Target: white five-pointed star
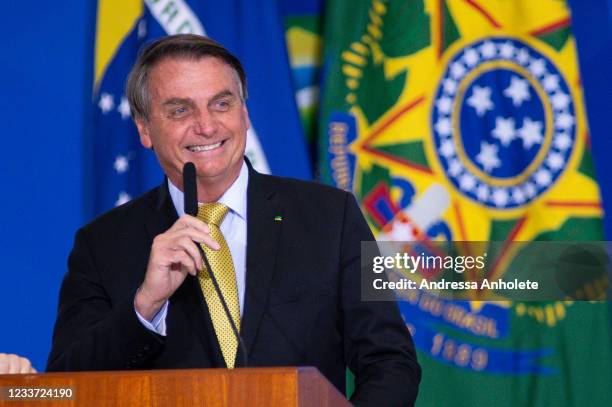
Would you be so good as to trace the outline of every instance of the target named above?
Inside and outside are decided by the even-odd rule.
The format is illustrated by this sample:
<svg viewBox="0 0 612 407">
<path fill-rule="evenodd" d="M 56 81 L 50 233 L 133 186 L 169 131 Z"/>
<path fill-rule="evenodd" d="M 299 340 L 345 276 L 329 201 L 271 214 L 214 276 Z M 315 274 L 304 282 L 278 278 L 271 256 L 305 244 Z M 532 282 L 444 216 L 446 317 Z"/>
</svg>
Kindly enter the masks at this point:
<svg viewBox="0 0 612 407">
<path fill-rule="evenodd" d="M 463 174 L 460 178 L 460 187 L 462 190 L 469 191 L 473 190 L 476 186 L 477 185 L 477 181 L 475 177 L 473 175 L 469 174 Z"/>
<path fill-rule="evenodd" d="M 476 157 L 476 161 L 481 164 L 484 169 L 489 174 L 494 168 L 498 168 L 501 164 L 501 162 L 498 156 L 498 148 L 496 145 L 487 143 L 483 141 L 481 144 L 481 149 Z"/>
<path fill-rule="evenodd" d="M 525 101 L 530 100 L 531 96 L 527 80 L 522 79 L 514 75 L 511 79 L 511 84 L 503 92 L 504 96 L 511 98 L 515 107 L 519 107 Z"/>
<path fill-rule="evenodd" d="M 532 59 L 528 69 L 535 77 L 539 77 L 547 73 L 546 68 L 545 61 L 542 59 Z"/>
<path fill-rule="evenodd" d="M 516 187 L 512 189 L 512 191 L 511 196 L 513 201 L 518 204 L 521 204 L 525 202 L 526 198 L 525 194 L 524 193 L 520 188 Z"/>
<path fill-rule="evenodd" d="M 516 56 L 516 61 L 520 64 L 524 66 L 529 62 L 529 53 L 526 48 L 521 48 L 518 52 Z"/>
<path fill-rule="evenodd" d="M 543 140 L 542 129 L 543 126 L 541 122 L 537 121 L 533 121 L 528 117 L 523 120 L 523 125 L 518 131 L 518 135 L 522 140 L 524 149 L 529 149 L 535 144 L 541 144 Z"/>
<path fill-rule="evenodd" d="M 127 119 L 130 115 L 130 110 L 129 103 L 126 97 L 122 97 L 121 101 L 117 109 L 121 116 L 123 120 Z"/>
<path fill-rule="evenodd" d="M 455 154 L 455 149 L 454 145 L 452 141 L 447 139 L 441 145 L 439 149 L 440 153 L 442 156 L 447 158 L 447 159 L 451 157 Z"/>
<path fill-rule="evenodd" d="M 465 75 L 466 71 L 465 67 L 461 63 L 457 61 L 451 65 L 451 75 L 454 79 L 458 80 L 462 78 Z"/>
<path fill-rule="evenodd" d="M 500 46 L 500 54 L 503 58 L 507 59 L 511 59 L 513 56 L 516 49 L 513 44 L 509 41 L 507 42 L 506 42 Z"/>
<path fill-rule="evenodd" d="M 114 106 L 113 96 L 105 92 L 101 94 L 100 100 L 98 105 L 102 111 L 103 114 L 105 114 L 112 110 Z"/>
<path fill-rule="evenodd" d="M 127 157 L 122 155 L 118 155 L 115 160 L 113 166 L 116 172 L 119 174 L 125 173 L 129 168 L 129 161 Z"/>
<path fill-rule="evenodd" d="M 474 86 L 472 94 L 467 101 L 467 104 L 475 109 L 478 116 L 481 117 L 489 110 L 492 110 L 494 106 L 491 100 L 491 89 L 487 87 Z"/>
<path fill-rule="evenodd" d="M 559 76 L 554 74 L 550 74 L 545 77 L 543 81 L 543 85 L 544 89 L 548 92 L 553 92 L 557 90 L 559 86 Z"/>
<path fill-rule="evenodd" d="M 559 133 L 555 135 L 553 143 L 556 148 L 563 151 L 564 150 L 568 149 L 572 144 L 572 140 L 570 136 L 564 133 Z"/>
<path fill-rule="evenodd" d="M 131 200 L 131 196 L 127 193 L 125 191 L 121 191 L 118 197 L 118 198 L 115 203 L 116 206 L 119 206 Z"/>
<path fill-rule="evenodd" d="M 435 125 L 435 129 L 440 135 L 444 136 L 448 136 L 452 134 L 452 128 L 450 119 L 446 118 L 440 118 L 436 123 Z"/>
<path fill-rule="evenodd" d="M 499 207 L 505 206 L 507 203 L 509 198 L 508 193 L 505 189 L 495 189 L 492 195 L 492 199 L 495 205 Z"/>
<path fill-rule="evenodd" d="M 562 130 L 567 130 L 571 129 L 575 122 L 575 121 L 574 117 L 570 114 L 566 113 L 561 113 L 556 117 L 555 122 L 555 127 Z"/>
<path fill-rule="evenodd" d="M 448 78 L 444 80 L 443 85 L 444 90 L 447 94 L 452 95 L 456 92 L 457 88 L 457 82 L 449 78 Z"/>
<path fill-rule="evenodd" d="M 452 109 L 452 99 L 448 97 L 445 96 L 440 98 L 436 101 L 436 105 L 440 112 L 444 114 L 450 114 Z"/>
<path fill-rule="evenodd" d="M 481 51 L 483 57 L 487 59 L 493 58 L 496 54 L 497 50 L 495 44 L 489 41 L 487 41 L 480 47 L 480 51 Z"/>
<path fill-rule="evenodd" d="M 470 67 L 472 67 L 476 65 L 480 59 L 478 52 L 471 48 L 465 50 L 463 58 L 466 64 Z"/>
<path fill-rule="evenodd" d="M 483 202 L 488 200 L 490 192 L 489 193 L 489 188 L 484 184 L 480 184 L 477 189 L 476 194 L 479 201 Z"/>
<path fill-rule="evenodd" d="M 543 187 L 549 186 L 552 181 L 552 177 L 551 174 L 547 169 L 541 168 L 534 174 L 534 178 L 537 184 Z"/>
<path fill-rule="evenodd" d="M 527 197 L 532 198 L 536 196 L 537 190 L 535 186 L 530 182 L 528 182 L 524 184 L 523 188 L 524 192 Z"/>
<path fill-rule="evenodd" d="M 492 132 L 492 136 L 500 141 L 503 146 L 506 147 L 515 139 L 516 135 L 515 123 L 514 118 L 510 117 L 511 118 L 496 117 L 496 123 L 495 127 Z"/>
<path fill-rule="evenodd" d="M 448 172 L 451 177 L 458 177 L 463 171 L 463 165 L 459 162 L 461 161 L 454 159 L 456 160 L 451 161 L 449 167 Z"/>
<path fill-rule="evenodd" d="M 568 106 L 570 104 L 571 98 L 566 94 L 561 91 L 556 92 L 551 98 L 551 102 L 553 106 L 556 110 L 565 110 Z"/>
<path fill-rule="evenodd" d="M 554 171 L 556 171 L 560 169 L 565 165 L 565 161 L 564 157 L 560 154 L 555 152 L 552 152 L 547 158 L 546 162 L 549 167 Z"/>
</svg>

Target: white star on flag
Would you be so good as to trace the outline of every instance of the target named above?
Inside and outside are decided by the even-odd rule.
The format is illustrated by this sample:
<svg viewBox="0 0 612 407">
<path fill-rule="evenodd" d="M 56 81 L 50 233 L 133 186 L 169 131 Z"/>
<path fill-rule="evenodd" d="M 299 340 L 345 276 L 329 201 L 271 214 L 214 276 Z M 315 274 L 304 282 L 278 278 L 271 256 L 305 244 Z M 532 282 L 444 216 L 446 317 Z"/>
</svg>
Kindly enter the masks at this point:
<svg viewBox="0 0 612 407">
<path fill-rule="evenodd" d="M 507 59 L 511 59 L 513 56 L 516 49 L 515 48 L 513 44 L 509 41 L 506 42 L 500 46 L 500 54 L 503 58 Z"/>
<path fill-rule="evenodd" d="M 129 168 L 129 161 L 127 157 L 122 155 L 118 155 L 115 160 L 113 166 L 116 172 L 119 174 L 125 173 Z"/>
<path fill-rule="evenodd" d="M 474 66 L 479 62 L 480 58 L 478 52 L 471 48 L 465 50 L 463 58 L 465 62 L 469 67 L 473 67 Z"/>
<path fill-rule="evenodd" d="M 478 116 L 481 117 L 489 110 L 492 110 L 494 106 L 491 100 L 491 89 L 487 87 L 474 86 L 472 94 L 467 101 L 467 104 L 475 109 Z"/>
<path fill-rule="evenodd" d="M 463 165 L 458 160 L 454 160 L 450 163 L 448 172 L 451 177 L 456 177 L 460 175 L 463 171 Z"/>
<path fill-rule="evenodd" d="M 470 191 L 474 189 L 477 183 L 476 179 L 473 175 L 469 174 L 464 174 L 460 177 L 460 181 L 459 181 L 461 190 Z"/>
<path fill-rule="evenodd" d="M 558 149 L 563 151 L 567 149 L 572 145 L 572 141 L 571 137 L 564 133 L 559 133 L 555 135 L 553 142 L 555 147 Z"/>
<path fill-rule="evenodd" d="M 105 114 L 112 110 L 114 106 L 113 96 L 105 92 L 101 94 L 100 100 L 98 105 L 100 108 L 103 114 Z"/>
<path fill-rule="evenodd" d="M 444 114 L 450 114 L 452 109 L 452 99 L 448 97 L 445 96 L 440 98 L 436 101 L 436 105 L 439 111 Z"/>
<path fill-rule="evenodd" d="M 560 169 L 565 165 L 565 161 L 564 157 L 560 154 L 555 152 L 552 152 L 547 158 L 546 162 L 549 167 L 553 170 L 556 171 Z"/>
<path fill-rule="evenodd" d="M 543 126 L 541 122 L 537 121 L 534 121 L 527 117 L 523 122 L 523 126 L 518 131 L 518 136 L 522 139 L 524 148 L 529 149 L 535 144 L 541 144 L 543 140 L 542 129 Z"/>
<path fill-rule="evenodd" d="M 455 154 L 455 149 L 454 144 L 452 140 L 445 140 L 441 145 L 439 150 L 441 155 L 447 159 L 451 157 Z"/>
<path fill-rule="evenodd" d="M 529 61 L 529 53 L 526 48 L 521 48 L 518 52 L 516 56 L 516 60 L 520 65 L 525 66 Z"/>
<path fill-rule="evenodd" d="M 515 107 L 519 107 L 525 101 L 530 100 L 531 96 L 529 89 L 529 85 L 527 81 L 516 76 L 511 77 L 511 85 L 502 92 L 507 97 L 511 98 Z"/>
<path fill-rule="evenodd" d="M 481 53 L 484 58 L 489 59 L 495 57 L 497 51 L 496 47 L 492 42 L 488 41 L 487 40 L 480 48 Z"/>
<path fill-rule="evenodd" d="M 493 202 L 496 206 L 501 207 L 506 205 L 508 201 L 509 198 L 508 193 L 505 189 L 502 189 L 498 188 L 493 192 L 492 197 Z"/>
<path fill-rule="evenodd" d="M 571 129 L 575 122 L 574 117 L 571 115 L 567 113 L 562 113 L 557 116 L 555 120 L 555 127 L 563 130 L 567 130 Z"/>
<path fill-rule="evenodd" d="M 523 189 L 527 197 L 532 198 L 536 196 L 537 190 L 535 186 L 532 183 L 528 182 L 524 185 Z"/>
<path fill-rule="evenodd" d="M 543 85 L 544 89 L 548 92 L 552 92 L 556 91 L 559 87 L 559 76 L 554 74 L 550 74 L 545 77 L 543 81 Z"/>
<path fill-rule="evenodd" d="M 502 117 L 496 117 L 496 125 L 492 132 L 492 136 L 500 141 L 503 146 L 506 147 L 514 140 L 516 136 L 515 123 L 514 118 L 511 117 L 506 119 Z"/>
<path fill-rule="evenodd" d="M 446 118 L 440 118 L 435 125 L 435 129 L 440 135 L 444 136 L 448 136 L 452 134 L 452 128 L 450 119 Z"/>
<path fill-rule="evenodd" d="M 520 188 L 516 187 L 512 189 L 511 195 L 512 201 L 518 204 L 522 204 L 526 201 L 526 197 L 524 193 Z"/>
<path fill-rule="evenodd" d="M 123 120 L 126 120 L 130 115 L 130 110 L 129 103 L 126 97 L 122 97 L 121 101 L 117 109 L 119 113 L 120 113 Z"/>
<path fill-rule="evenodd" d="M 569 105 L 571 101 L 571 98 L 566 94 L 561 91 L 556 92 L 551 98 L 551 102 L 553 106 L 556 110 L 565 110 Z"/>
<path fill-rule="evenodd" d="M 542 59 L 532 59 L 528 69 L 535 77 L 539 77 L 547 73 L 546 68 L 545 61 Z"/>
<path fill-rule="evenodd" d="M 465 75 L 466 71 L 465 67 L 460 62 L 456 62 L 451 65 L 451 75 L 455 80 L 459 80 Z"/>
<path fill-rule="evenodd" d="M 119 206 L 131 200 L 131 196 L 127 193 L 125 191 L 121 191 L 118 197 L 118 198 L 115 203 L 115 206 Z"/>
<path fill-rule="evenodd" d="M 534 178 L 537 184 L 543 187 L 547 187 L 551 183 L 552 179 L 552 177 L 549 171 L 545 169 L 540 169 L 535 173 Z"/>
<path fill-rule="evenodd" d="M 496 145 L 487 143 L 484 140 L 481 144 L 481 149 L 476 157 L 476 161 L 481 164 L 484 169 L 489 174 L 494 168 L 498 168 L 501 164 L 501 162 L 498 156 L 498 148 Z"/>
<path fill-rule="evenodd" d="M 488 200 L 490 194 L 489 189 L 485 184 L 480 184 L 477 189 L 476 194 L 479 201 L 483 202 Z"/>
<path fill-rule="evenodd" d="M 456 92 L 457 88 L 457 82 L 449 78 L 448 78 L 444 80 L 443 85 L 444 90 L 447 94 L 452 95 Z"/>
</svg>

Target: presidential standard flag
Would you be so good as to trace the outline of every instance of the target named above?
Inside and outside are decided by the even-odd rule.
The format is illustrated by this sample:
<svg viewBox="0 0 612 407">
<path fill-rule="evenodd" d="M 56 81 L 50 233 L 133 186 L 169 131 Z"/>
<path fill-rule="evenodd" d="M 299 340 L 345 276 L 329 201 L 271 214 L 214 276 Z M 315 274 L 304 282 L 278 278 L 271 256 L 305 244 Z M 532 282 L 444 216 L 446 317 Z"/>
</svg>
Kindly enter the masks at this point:
<svg viewBox="0 0 612 407">
<path fill-rule="evenodd" d="M 588 130 L 568 4 L 559 0 L 329 0 L 326 7 L 323 63 L 324 77 L 320 135 L 320 173 L 325 181 L 355 193 L 373 230 L 385 239 L 459 241 L 603 240 L 602 209 L 591 158 Z M 612 333 L 608 303 L 571 301 L 528 302 L 450 301 L 419 294 L 400 300 L 400 309 L 414 337 L 424 374 L 418 406 L 612 406 Z"/>
<path fill-rule="evenodd" d="M 188 33 L 207 35 L 223 44 L 243 62 L 248 77 L 249 97 L 247 102 L 252 124 L 247 139 L 247 155 L 256 168 L 262 172 L 307 179 L 312 177 L 292 87 L 282 24 L 276 4 L 273 0 L 258 1 L 238 0 L 219 2 L 207 0 L 98 0 L 95 59 L 94 120 L 93 132 L 94 212 L 98 214 L 123 203 L 162 182 L 162 173 L 152 152 L 141 147 L 135 126 L 131 121 L 129 107 L 124 92 L 126 78 L 140 48 L 147 42 L 169 34 Z"/>
</svg>

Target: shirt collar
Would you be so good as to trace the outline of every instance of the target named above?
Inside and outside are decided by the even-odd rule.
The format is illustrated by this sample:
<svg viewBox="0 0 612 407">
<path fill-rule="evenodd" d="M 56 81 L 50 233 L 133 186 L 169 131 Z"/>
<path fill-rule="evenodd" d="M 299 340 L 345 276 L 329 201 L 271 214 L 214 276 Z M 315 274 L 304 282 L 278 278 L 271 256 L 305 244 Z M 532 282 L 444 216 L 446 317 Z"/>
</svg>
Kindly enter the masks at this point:
<svg viewBox="0 0 612 407">
<path fill-rule="evenodd" d="M 242 218 L 246 220 L 247 198 L 247 190 L 249 174 L 246 163 L 243 161 L 241 169 L 238 177 L 230 187 L 221 197 L 217 202 L 224 204 L 233 212 Z M 184 193 L 168 179 L 167 181 L 170 195 L 175 208 L 179 217 L 184 215 Z"/>
</svg>

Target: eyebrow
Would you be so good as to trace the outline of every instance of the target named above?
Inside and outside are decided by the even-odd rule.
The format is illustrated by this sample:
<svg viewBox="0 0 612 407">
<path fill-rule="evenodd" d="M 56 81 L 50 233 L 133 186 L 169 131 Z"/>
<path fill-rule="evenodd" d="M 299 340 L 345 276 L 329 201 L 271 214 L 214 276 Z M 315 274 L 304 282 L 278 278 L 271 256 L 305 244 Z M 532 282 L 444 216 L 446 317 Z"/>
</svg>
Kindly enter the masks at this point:
<svg viewBox="0 0 612 407">
<path fill-rule="evenodd" d="M 213 96 L 210 100 L 210 102 L 213 102 L 219 99 L 229 96 L 234 96 L 233 92 L 232 92 L 228 89 L 224 89 L 226 90 L 221 91 Z"/>
<path fill-rule="evenodd" d="M 192 99 L 188 98 L 182 98 L 174 97 L 169 99 L 168 99 L 161 104 L 164 106 L 187 105 L 194 105 Z M 235 97 L 234 93 L 228 89 L 221 91 L 216 94 L 211 98 L 209 103 L 213 102 L 224 97 L 230 96 Z"/>
<path fill-rule="evenodd" d="M 191 99 L 185 98 L 171 98 L 165 101 L 164 101 L 162 105 L 164 106 L 183 105 L 187 104 L 188 105 L 193 105 L 193 101 Z"/>
</svg>

